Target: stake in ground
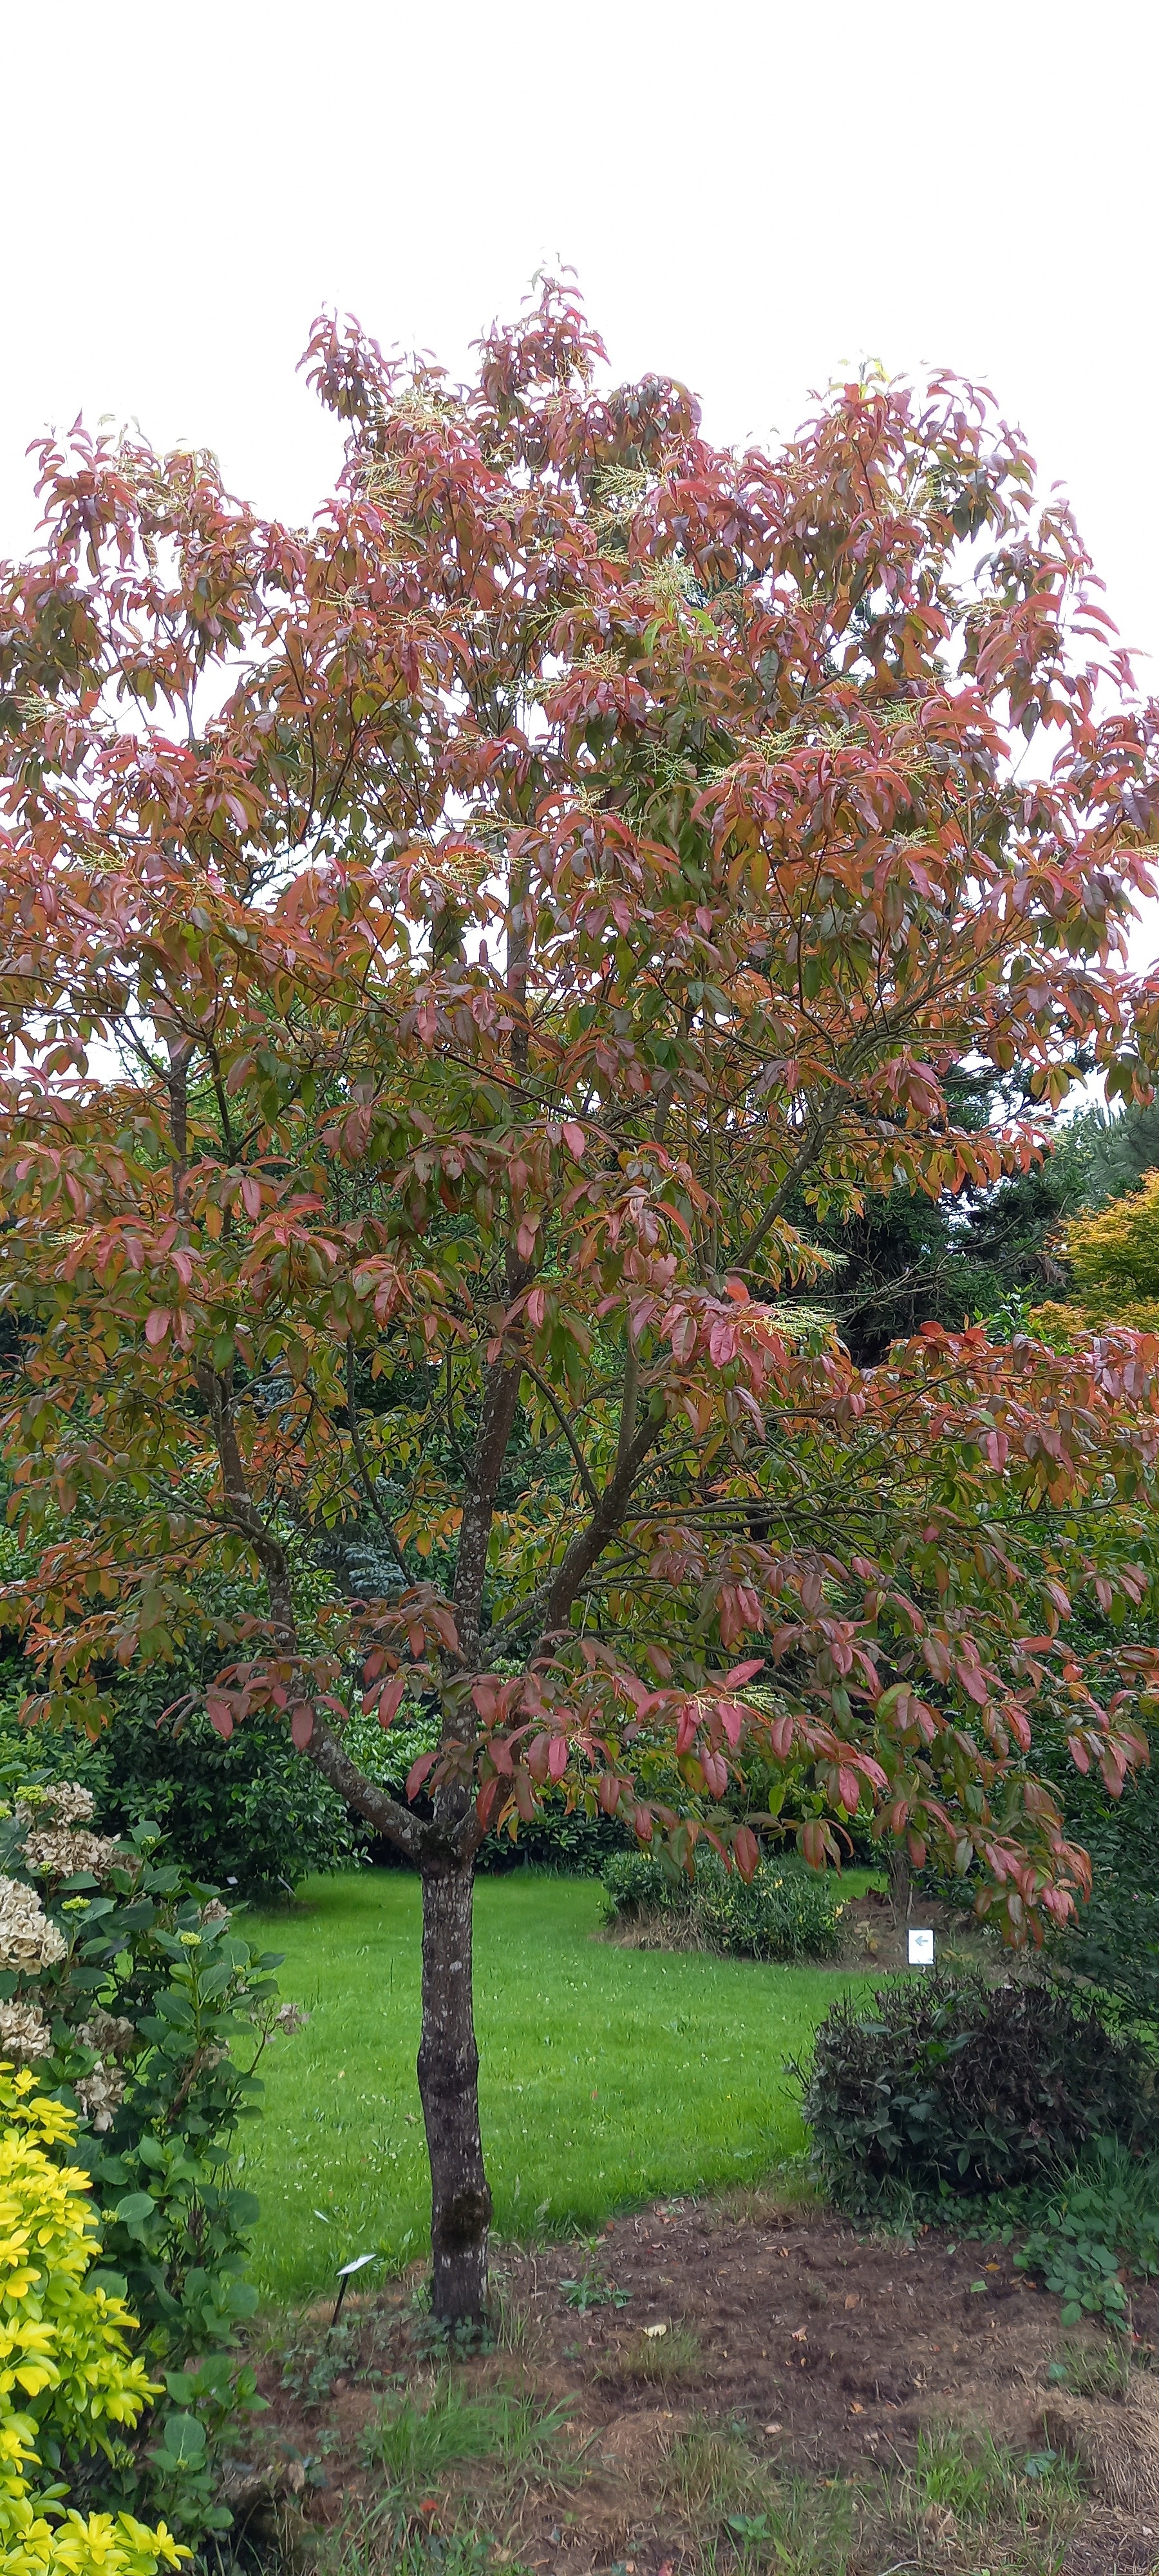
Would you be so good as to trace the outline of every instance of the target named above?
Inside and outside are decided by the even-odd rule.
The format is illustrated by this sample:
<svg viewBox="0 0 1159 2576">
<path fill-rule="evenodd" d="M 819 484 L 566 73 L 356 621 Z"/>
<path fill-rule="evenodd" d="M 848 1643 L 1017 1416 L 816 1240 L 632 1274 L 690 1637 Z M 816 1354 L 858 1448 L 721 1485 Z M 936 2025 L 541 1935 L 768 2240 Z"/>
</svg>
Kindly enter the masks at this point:
<svg viewBox="0 0 1159 2576">
<path fill-rule="evenodd" d="M 1117 962 L 1156 831 L 1155 718 L 1107 634 L 1075 527 L 985 397 L 955 383 L 850 385 L 777 457 L 709 449 L 689 394 L 660 376 L 617 391 L 575 299 L 551 284 L 519 325 L 486 338 L 472 386 L 388 362 L 357 329 L 315 328 L 310 376 L 350 431 L 342 486 L 306 532 L 264 522 L 224 493 L 212 458 L 75 436 L 43 451 L 44 551 L 3 575 L 0 656 L 6 793 L 0 919 L 2 1289 L 11 1321 L 6 1440 L 33 1571 L 7 1597 L 43 1677 L 42 1710 L 100 1721 L 106 1666 L 213 1638 L 223 1669 L 207 1704 L 223 1734 L 272 1703 L 304 1754 L 420 1868 L 425 1929 L 420 2087 L 433 2182 L 434 2313 L 448 2323 L 482 2307 L 490 2200 L 479 2135 L 470 1965 L 473 1858 L 487 1826 L 530 1816 L 547 1782 L 688 1849 L 706 1831 L 748 1871 L 759 1847 L 735 1784 L 758 1775 L 764 1812 L 789 1796 L 808 1858 L 825 1862 L 849 1813 L 969 1871 L 1013 1939 L 1068 1908 L 1085 1869 L 1029 1759 L 1036 1715 L 1068 1719 L 1073 1755 L 1117 1787 L 1139 1748 L 1134 1703 L 1154 1656 L 1074 1651 L 1070 1600 L 1134 1601 L 1154 1473 L 1156 1343 L 1117 1332 L 1071 1353 L 934 1332 L 863 1374 L 809 1312 L 810 1218 L 895 1184 L 951 1194 L 1028 1162 L 1081 1061 L 1126 1095 L 1144 1086 L 1157 997 Z M 358 1771 L 342 1741 L 353 1686 L 381 1716 L 437 1702 L 443 1737 L 396 1801 Z M 379 1591 L 318 1621 L 299 1574 L 322 1539 L 376 1534 Z M 944 1078 L 966 1058 L 1009 1076 L 1009 1123 L 982 1135 L 956 1125 Z M 214 1578 L 246 1569 L 254 1615 L 225 1617 Z"/>
</svg>

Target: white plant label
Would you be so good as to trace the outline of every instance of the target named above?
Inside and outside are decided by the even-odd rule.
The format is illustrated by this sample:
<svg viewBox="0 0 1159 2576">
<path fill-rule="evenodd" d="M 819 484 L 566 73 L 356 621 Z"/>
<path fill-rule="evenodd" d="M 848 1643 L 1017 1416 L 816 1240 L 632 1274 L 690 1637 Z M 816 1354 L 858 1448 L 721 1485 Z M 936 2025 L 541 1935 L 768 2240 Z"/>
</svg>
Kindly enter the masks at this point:
<svg viewBox="0 0 1159 2576">
<path fill-rule="evenodd" d="M 935 1957 L 935 1934 L 932 1928 L 910 1928 L 908 1932 L 908 1960 L 910 1965 L 933 1965 Z"/>
</svg>

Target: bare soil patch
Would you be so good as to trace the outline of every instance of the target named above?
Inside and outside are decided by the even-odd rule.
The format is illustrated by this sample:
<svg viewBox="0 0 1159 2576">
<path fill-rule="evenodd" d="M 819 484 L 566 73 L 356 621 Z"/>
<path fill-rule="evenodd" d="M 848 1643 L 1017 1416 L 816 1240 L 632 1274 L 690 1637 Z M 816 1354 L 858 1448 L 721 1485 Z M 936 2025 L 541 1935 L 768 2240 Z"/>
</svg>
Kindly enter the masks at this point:
<svg viewBox="0 0 1159 2576">
<path fill-rule="evenodd" d="M 333 2547 L 339 2527 L 363 2532 L 352 2566 L 388 2566 L 404 2532 L 486 2534 L 502 2563 L 588 2575 L 655 2576 L 737 2566 L 878 2576 L 887 2568 L 1115 2576 L 1159 2568 L 1159 2380 L 1140 2367 L 1124 2400 L 1061 2398 L 1048 2373 L 1068 2344 L 1055 2301 L 1013 2269 L 1009 2249 L 926 2232 L 914 2240 L 865 2237 L 831 2213 L 751 2195 L 745 2200 L 670 2203 L 613 2223 L 598 2240 L 499 2250 L 494 2266 L 500 2318 L 497 2348 L 450 2362 L 432 2350 L 414 2276 L 357 2305 L 333 2337 L 322 2313 L 271 2339 L 259 2372 L 270 2410 L 257 2437 L 265 2473 L 295 2489 L 298 2536 Z M 404 2405 L 426 2406 L 452 2383 L 460 2399 L 506 2397 L 546 2430 L 497 2454 L 435 2465 L 419 2495 L 367 2459 L 373 2423 Z M 954 2504 L 954 2483 L 930 2474 L 940 2444 L 948 2456 L 1004 2457 L 1009 2474 L 983 2525 Z M 1159 2332 L 1159 2291 L 1139 2298 L 1136 2355 L 1145 2364 Z"/>
</svg>

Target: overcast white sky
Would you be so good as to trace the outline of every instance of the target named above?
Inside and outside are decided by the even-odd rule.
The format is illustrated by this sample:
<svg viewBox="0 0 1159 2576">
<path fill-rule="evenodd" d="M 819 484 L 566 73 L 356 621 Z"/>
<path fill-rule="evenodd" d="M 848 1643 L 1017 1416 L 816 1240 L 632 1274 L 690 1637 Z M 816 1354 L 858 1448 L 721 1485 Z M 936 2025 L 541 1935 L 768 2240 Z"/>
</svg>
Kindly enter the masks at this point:
<svg viewBox="0 0 1159 2576">
<path fill-rule="evenodd" d="M 866 355 L 904 371 L 933 360 L 985 381 L 1028 434 L 1045 478 L 1064 480 L 1107 585 L 1109 608 L 1159 686 L 1157 13 L 1152 0 L 1046 5 L 1037 0 L 758 1 L 588 0 L 406 6 L 399 0 L 183 0 L 0 0 L 0 99 L 7 247 L 0 284 L 0 553 L 23 551 L 35 522 L 26 444 L 46 423 L 134 417 L 158 444 L 180 435 L 216 447 L 231 485 L 265 511 L 304 519 L 333 475 L 339 438 L 294 372 L 313 314 L 324 302 L 353 310 L 383 343 L 421 344 L 457 368 L 479 326 L 515 309 L 535 267 L 558 257 L 574 265 L 618 376 L 665 369 L 700 392 L 709 433 L 728 440 L 795 428 L 813 388 Z"/>
</svg>

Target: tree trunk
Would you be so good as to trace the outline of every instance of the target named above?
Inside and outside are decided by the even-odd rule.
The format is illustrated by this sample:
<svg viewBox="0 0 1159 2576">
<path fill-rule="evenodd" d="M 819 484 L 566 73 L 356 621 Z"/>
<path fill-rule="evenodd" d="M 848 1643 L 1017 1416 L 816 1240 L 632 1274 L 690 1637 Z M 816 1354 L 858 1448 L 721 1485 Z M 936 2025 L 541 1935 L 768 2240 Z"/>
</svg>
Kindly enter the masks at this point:
<svg viewBox="0 0 1159 2576">
<path fill-rule="evenodd" d="M 890 1896 L 895 1922 L 900 1929 L 908 1922 L 911 1898 L 911 1884 L 908 1852 L 904 1842 L 896 1841 L 889 1845 L 887 1852 L 887 1868 Z"/>
<path fill-rule="evenodd" d="M 478 2056 L 473 2019 L 472 1960 L 473 1859 L 458 1866 L 433 1855 L 421 1863 L 423 1914 L 422 2027 L 417 2070 L 432 2178 L 432 2313 L 439 2323 L 450 2326 L 482 2319 L 487 2297 L 487 2242 L 492 2203 L 483 2161 L 478 2108 Z"/>
</svg>

